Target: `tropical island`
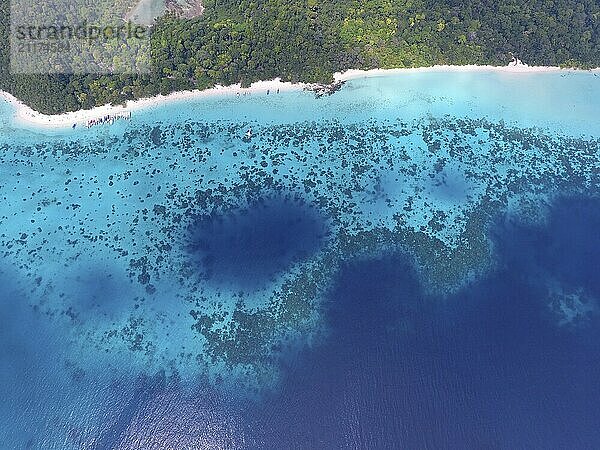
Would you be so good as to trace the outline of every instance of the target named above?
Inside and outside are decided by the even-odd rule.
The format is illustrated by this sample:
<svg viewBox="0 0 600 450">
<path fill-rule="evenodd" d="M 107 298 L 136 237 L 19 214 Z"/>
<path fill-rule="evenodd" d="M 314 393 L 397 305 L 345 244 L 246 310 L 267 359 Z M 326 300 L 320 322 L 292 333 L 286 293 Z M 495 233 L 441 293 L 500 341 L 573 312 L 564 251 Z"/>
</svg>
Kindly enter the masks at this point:
<svg viewBox="0 0 600 450">
<path fill-rule="evenodd" d="M 330 83 L 334 73 L 350 69 L 429 67 L 435 65 L 485 65 L 504 66 L 517 56 L 531 65 L 585 68 L 600 67 L 600 5 L 594 0 L 519 1 L 433 0 L 398 1 L 390 0 L 343 0 L 331 1 L 309 0 L 263 0 L 255 1 L 209 0 L 205 3 L 172 1 L 153 7 L 157 13 L 144 18 L 150 26 L 150 71 L 140 74 L 12 74 L 9 68 L 9 0 L 0 0 L 0 32 L 3 37 L 0 52 L 0 90 L 10 93 L 37 111 L 47 114 L 63 113 L 184 90 L 205 89 L 218 85 L 240 84 L 247 87 L 255 81 L 279 78 L 285 82 Z M 141 3 L 120 3 L 130 18 Z"/>
</svg>

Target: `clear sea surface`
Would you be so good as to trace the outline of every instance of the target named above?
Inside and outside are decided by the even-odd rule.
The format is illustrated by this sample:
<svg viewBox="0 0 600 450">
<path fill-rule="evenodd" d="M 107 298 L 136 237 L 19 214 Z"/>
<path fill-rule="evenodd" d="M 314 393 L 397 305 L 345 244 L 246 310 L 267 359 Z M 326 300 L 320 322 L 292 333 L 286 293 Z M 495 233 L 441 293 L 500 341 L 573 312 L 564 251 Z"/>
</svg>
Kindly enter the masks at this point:
<svg viewBox="0 0 600 450">
<path fill-rule="evenodd" d="M 0 449 L 393 449 L 593 449 L 600 444 L 600 75 L 584 72 L 520 74 L 443 72 L 406 74 L 348 81 L 335 95 L 318 97 L 306 91 L 221 96 L 168 104 L 133 113 L 132 120 L 89 129 L 47 130 L 16 124 L 9 104 L 0 105 Z"/>
</svg>

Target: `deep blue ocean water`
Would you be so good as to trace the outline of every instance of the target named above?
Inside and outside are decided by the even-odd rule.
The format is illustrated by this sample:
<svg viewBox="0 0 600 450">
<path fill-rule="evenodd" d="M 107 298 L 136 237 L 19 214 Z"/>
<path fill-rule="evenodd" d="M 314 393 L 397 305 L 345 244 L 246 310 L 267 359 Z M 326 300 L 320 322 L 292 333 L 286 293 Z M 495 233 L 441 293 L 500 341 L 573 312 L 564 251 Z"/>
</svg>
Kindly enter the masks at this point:
<svg viewBox="0 0 600 450">
<path fill-rule="evenodd" d="M 286 369 L 282 391 L 271 397 L 261 411 L 269 448 L 469 448 L 596 448 L 600 440 L 598 421 L 600 417 L 600 322 L 597 314 L 582 315 L 576 323 L 557 328 L 557 317 L 549 306 L 547 287 L 549 279 L 559 280 L 566 291 L 584 289 L 591 297 L 598 298 L 600 287 L 597 275 L 600 268 L 600 201 L 569 197 L 558 202 L 545 226 L 497 225 L 495 232 L 499 254 L 498 269 L 447 299 L 425 297 L 409 261 L 401 254 L 350 264 L 341 271 L 328 299 L 327 320 L 333 330 L 323 345 L 304 353 Z"/>
<path fill-rule="evenodd" d="M 189 250 L 192 260 L 198 263 L 197 273 L 203 273 L 208 282 L 219 284 L 231 284 L 240 289 L 252 291 L 287 268 L 295 260 L 309 257 L 318 250 L 326 234 L 327 230 L 324 218 L 319 216 L 318 211 L 310 208 L 299 199 L 279 198 L 275 197 L 252 203 L 241 210 L 218 214 L 205 215 L 193 220 L 189 228 Z"/>
<path fill-rule="evenodd" d="M 27 128 L 14 122 L 9 105 L 0 104 L 0 447 L 8 449 L 307 449 L 358 448 L 591 449 L 600 447 L 600 123 L 600 86 L 594 74 L 566 72 L 546 74 L 426 73 L 353 80 L 332 96 L 317 99 L 309 92 L 212 97 L 137 112 L 131 122 L 89 129 L 47 130 Z M 242 138 L 250 125 L 255 135 L 249 143 Z"/>
</svg>

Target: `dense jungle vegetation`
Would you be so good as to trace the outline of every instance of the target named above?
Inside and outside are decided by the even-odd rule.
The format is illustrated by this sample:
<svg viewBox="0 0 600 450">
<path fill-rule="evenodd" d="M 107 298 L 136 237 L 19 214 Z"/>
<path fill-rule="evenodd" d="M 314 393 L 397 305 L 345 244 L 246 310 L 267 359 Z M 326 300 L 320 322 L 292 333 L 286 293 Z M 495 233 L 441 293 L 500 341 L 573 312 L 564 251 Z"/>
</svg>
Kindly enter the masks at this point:
<svg viewBox="0 0 600 450">
<path fill-rule="evenodd" d="M 0 89 L 11 92 L 38 111 L 55 113 L 190 88 L 206 88 L 215 84 L 250 83 L 257 80 L 278 77 L 289 81 L 330 82 L 334 72 L 352 68 L 382 68 L 427 66 L 437 64 L 483 64 L 506 65 L 514 55 L 531 65 L 558 65 L 583 68 L 600 66 L 600 2 L 596 0 L 206 0 L 204 15 L 193 19 L 183 19 L 170 15 L 160 18 L 153 27 L 151 37 L 151 72 L 143 75 L 11 75 L 9 67 L 8 23 L 9 0 L 0 0 L 0 33 L 2 37 L 0 55 Z"/>
</svg>

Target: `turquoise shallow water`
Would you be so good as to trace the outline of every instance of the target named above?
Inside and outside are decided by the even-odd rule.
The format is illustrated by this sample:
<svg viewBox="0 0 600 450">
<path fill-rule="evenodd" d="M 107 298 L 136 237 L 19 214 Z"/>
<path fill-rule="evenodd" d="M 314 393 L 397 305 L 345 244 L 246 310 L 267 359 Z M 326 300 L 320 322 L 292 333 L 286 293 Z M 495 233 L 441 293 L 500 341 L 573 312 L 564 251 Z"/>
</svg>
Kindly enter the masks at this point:
<svg viewBox="0 0 600 450">
<path fill-rule="evenodd" d="M 322 308 L 342 266 L 399 251 L 408 252 L 426 296 L 444 299 L 498 268 L 495 245 L 489 238 L 488 224 L 499 216 L 533 225 L 544 224 L 555 197 L 571 194 L 597 195 L 600 181 L 600 78 L 591 73 L 566 72 L 531 74 L 466 73 L 425 73 L 352 80 L 333 96 L 317 98 L 311 92 L 259 93 L 248 96 L 225 96 L 175 103 L 135 113 L 132 121 L 104 127 L 58 131 L 23 128 L 13 122 L 10 106 L 0 103 L 0 196 L 3 202 L 0 225 L 3 368 L 0 374 L 0 388 L 7 401 L 0 409 L 0 441 L 40 448 L 112 448 L 161 397 L 174 395 L 190 417 L 200 414 L 186 396 L 200 388 L 259 403 L 266 391 L 278 392 L 282 368 L 302 349 L 317 347 L 332 334 Z M 219 421 L 210 438 L 241 439 L 234 413 L 230 422 Z M 564 309 L 555 324 L 569 323 L 577 312 Z M 249 142 L 242 138 L 250 126 L 255 134 Z M 175 385 L 185 393 L 170 394 L 166 387 Z M 583 307 L 595 312 L 595 298 Z M 551 292 L 564 292 L 559 284 Z"/>
</svg>

